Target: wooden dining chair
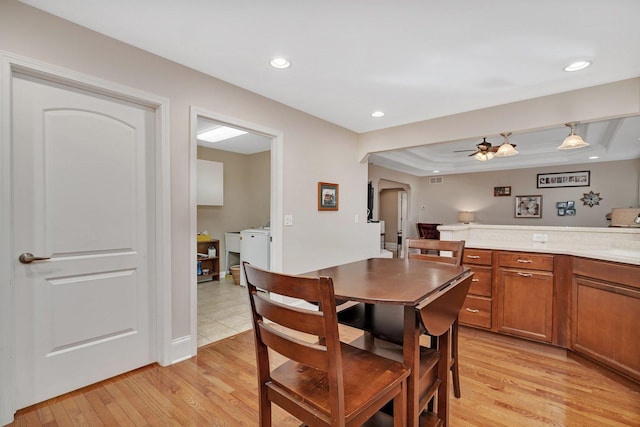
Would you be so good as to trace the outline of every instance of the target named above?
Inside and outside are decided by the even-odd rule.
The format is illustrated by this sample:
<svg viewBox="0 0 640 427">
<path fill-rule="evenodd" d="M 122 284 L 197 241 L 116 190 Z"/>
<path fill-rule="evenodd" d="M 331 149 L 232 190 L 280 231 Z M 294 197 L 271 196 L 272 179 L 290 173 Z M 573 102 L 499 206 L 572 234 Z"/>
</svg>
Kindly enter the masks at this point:
<svg viewBox="0 0 640 427">
<path fill-rule="evenodd" d="M 465 240 L 451 241 L 425 239 L 407 239 L 405 243 L 405 254 L 410 259 L 416 259 L 447 263 L 455 265 L 461 265 L 462 255 L 464 250 Z M 461 393 L 458 360 L 458 321 L 457 316 L 451 327 L 450 335 L 451 337 L 451 352 L 450 367 L 452 374 L 454 394 L 455 398 L 461 398 Z M 435 346 L 436 335 L 428 334 L 431 338 L 431 343 Z"/>
<path fill-rule="evenodd" d="M 393 426 L 398 427 L 404 426 L 406 421 L 406 382 L 409 372 L 403 364 L 341 342 L 339 336 L 333 284 L 331 277 L 299 277 L 270 272 L 243 262 L 251 306 L 256 355 L 259 392 L 259 412 L 260 426 L 271 426 L 271 404 L 275 403 L 308 426 L 363 426 L 373 417 L 381 416 L 379 412 L 387 403 L 393 402 Z M 310 310 L 281 303 L 271 299 L 269 292 L 297 299 L 317 302 L 317 310 Z M 278 366 L 270 358 L 270 351 L 275 351 L 287 360 Z"/>
</svg>

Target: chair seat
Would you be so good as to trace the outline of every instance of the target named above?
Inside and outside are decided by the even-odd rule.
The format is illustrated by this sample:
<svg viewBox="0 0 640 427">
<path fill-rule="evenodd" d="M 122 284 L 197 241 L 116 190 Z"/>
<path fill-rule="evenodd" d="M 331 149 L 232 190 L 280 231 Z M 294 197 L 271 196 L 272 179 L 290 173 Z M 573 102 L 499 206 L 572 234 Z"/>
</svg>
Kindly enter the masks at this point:
<svg viewBox="0 0 640 427">
<path fill-rule="evenodd" d="M 345 343 L 341 343 L 345 400 L 345 419 L 347 423 L 359 414 L 355 410 L 368 406 L 367 402 L 374 400 L 387 389 L 390 390 L 408 377 L 409 371 L 400 363 L 368 352 Z M 267 385 L 270 391 L 284 395 L 293 395 L 318 411 L 320 419 L 328 420 L 330 412 L 329 383 L 326 372 L 292 361 L 288 361 L 272 371 L 271 382 Z"/>
</svg>

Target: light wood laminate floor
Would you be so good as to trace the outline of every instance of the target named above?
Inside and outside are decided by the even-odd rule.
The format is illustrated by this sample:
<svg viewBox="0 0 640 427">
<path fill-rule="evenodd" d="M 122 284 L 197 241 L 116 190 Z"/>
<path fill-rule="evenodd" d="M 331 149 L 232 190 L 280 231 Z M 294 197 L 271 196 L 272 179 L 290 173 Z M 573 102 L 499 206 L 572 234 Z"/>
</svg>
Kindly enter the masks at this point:
<svg viewBox="0 0 640 427">
<path fill-rule="evenodd" d="M 540 344 L 461 327 L 460 334 L 460 366 L 462 399 L 451 398 L 451 426 L 524 427 L 555 426 L 577 427 L 640 426 L 640 386 L 605 370 L 579 357 L 568 355 L 566 351 Z M 257 393 L 253 339 L 251 332 L 246 332 L 200 348 L 197 356 L 169 367 L 151 365 L 19 411 L 14 426 L 257 426 Z M 274 427 L 299 427 L 299 422 L 278 408 L 274 408 Z M 341 336 L 345 340 L 354 338 L 360 333 L 341 326 Z"/>
</svg>

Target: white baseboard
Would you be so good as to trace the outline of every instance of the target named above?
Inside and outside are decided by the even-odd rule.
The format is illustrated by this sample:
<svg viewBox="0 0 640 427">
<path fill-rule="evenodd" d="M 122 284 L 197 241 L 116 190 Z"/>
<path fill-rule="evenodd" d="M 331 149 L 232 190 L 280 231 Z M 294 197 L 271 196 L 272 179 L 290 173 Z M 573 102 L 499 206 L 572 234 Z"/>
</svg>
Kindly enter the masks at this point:
<svg viewBox="0 0 640 427">
<path fill-rule="evenodd" d="M 171 351 L 170 364 L 174 364 L 190 358 L 196 355 L 192 353 L 193 344 L 192 339 L 196 339 L 189 335 L 172 340 L 171 347 Z"/>
</svg>

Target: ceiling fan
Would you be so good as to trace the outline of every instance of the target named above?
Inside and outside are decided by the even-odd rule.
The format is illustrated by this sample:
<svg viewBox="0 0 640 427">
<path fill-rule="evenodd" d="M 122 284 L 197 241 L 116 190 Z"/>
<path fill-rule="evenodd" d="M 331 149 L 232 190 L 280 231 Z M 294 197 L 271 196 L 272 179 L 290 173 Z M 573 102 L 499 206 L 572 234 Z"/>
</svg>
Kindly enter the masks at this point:
<svg viewBox="0 0 640 427">
<path fill-rule="evenodd" d="M 470 157 L 474 156 L 477 160 L 484 161 L 492 159 L 495 156 L 504 157 L 517 154 L 519 153 L 514 149 L 517 145 L 508 143 L 508 138 L 512 133 L 504 133 L 500 135 L 504 137 L 504 142 L 499 146 L 494 146 L 484 138 L 482 142 L 476 145 L 477 150 L 458 150 L 454 152 L 464 152 L 472 151 L 474 152 L 468 156 Z"/>
<path fill-rule="evenodd" d="M 494 146 L 489 142 L 487 141 L 485 136 L 482 142 L 476 145 L 477 148 L 474 150 L 457 150 L 453 152 L 466 152 L 473 151 L 473 153 L 468 155 L 470 156 L 469 157 L 473 156 L 477 154 L 488 153 L 494 153 L 498 151 L 499 147 L 500 146 Z"/>
</svg>

